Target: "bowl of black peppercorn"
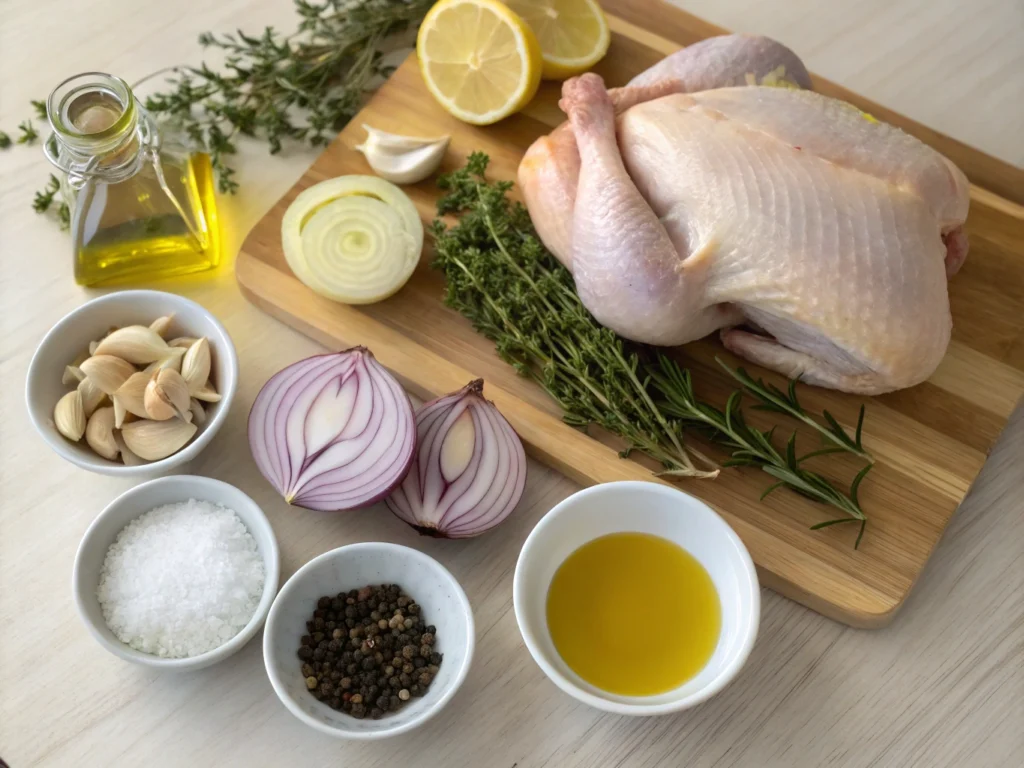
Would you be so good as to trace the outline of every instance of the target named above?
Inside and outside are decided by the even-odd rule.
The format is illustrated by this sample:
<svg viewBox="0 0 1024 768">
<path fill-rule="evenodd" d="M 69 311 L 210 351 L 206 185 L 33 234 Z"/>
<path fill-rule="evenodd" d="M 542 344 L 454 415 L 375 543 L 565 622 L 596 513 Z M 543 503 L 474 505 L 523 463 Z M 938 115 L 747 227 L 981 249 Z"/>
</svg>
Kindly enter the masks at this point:
<svg viewBox="0 0 1024 768">
<path fill-rule="evenodd" d="M 323 733 L 346 739 L 379 739 L 407 732 L 426 722 L 449 702 L 467 676 L 475 645 L 472 610 L 464 591 L 449 571 L 431 557 L 408 547 L 380 542 L 346 545 L 315 558 L 298 570 L 280 590 L 269 612 L 264 633 L 264 660 L 272 686 L 285 707 L 300 720 Z"/>
</svg>

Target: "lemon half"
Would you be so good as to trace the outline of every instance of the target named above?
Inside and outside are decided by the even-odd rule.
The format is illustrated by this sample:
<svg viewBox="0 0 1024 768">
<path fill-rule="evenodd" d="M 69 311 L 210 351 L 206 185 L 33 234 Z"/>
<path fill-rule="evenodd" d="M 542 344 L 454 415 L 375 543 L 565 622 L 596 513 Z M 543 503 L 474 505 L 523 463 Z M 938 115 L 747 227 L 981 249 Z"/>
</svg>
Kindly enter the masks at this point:
<svg viewBox="0 0 1024 768">
<path fill-rule="evenodd" d="M 421 25 L 417 39 L 417 51 L 423 78 L 430 92 L 445 109 L 460 120 L 477 125 L 491 124 L 523 108 L 534 96 L 539 85 L 543 65 L 539 44 L 531 29 L 509 8 L 496 0 L 441 0 L 428 12 Z"/>
<path fill-rule="evenodd" d="M 543 60 L 543 79 L 562 79 L 587 71 L 604 57 L 609 47 L 611 38 L 606 18 L 596 0 L 506 0 L 506 4 L 511 8 L 530 26 L 540 43 Z"/>
</svg>

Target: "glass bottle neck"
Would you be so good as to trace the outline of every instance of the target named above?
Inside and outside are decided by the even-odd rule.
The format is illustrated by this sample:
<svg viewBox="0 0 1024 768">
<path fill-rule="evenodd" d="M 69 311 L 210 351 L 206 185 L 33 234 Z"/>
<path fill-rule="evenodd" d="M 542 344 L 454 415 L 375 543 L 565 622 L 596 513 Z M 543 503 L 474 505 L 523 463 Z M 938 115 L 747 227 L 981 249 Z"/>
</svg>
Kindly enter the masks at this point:
<svg viewBox="0 0 1024 768">
<path fill-rule="evenodd" d="M 156 135 L 148 118 L 136 101 L 130 88 L 124 80 L 104 73 L 84 73 L 68 79 L 55 88 L 47 100 L 47 113 L 53 132 L 45 146 L 47 155 L 52 163 L 66 172 L 72 186 L 80 186 L 90 179 L 115 182 L 131 177 L 141 168 L 145 149 L 155 140 Z"/>
</svg>

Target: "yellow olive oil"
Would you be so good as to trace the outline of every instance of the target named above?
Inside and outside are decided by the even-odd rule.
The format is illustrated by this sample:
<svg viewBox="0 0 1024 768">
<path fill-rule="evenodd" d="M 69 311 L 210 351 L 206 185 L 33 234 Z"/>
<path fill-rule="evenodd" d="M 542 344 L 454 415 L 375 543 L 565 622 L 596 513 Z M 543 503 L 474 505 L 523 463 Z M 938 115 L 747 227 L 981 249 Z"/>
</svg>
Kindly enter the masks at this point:
<svg viewBox="0 0 1024 768">
<path fill-rule="evenodd" d="M 147 280 L 196 272 L 216 267 L 221 257 L 220 231 L 217 219 L 213 174 L 209 156 L 204 153 L 193 153 L 179 158 L 163 158 L 162 171 L 166 192 L 152 166 L 146 166 L 132 178 L 117 184 L 90 182 L 79 193 L 72 225 L 75 254 L 75 278 L 82 285 Z"/>
<path fill-rule="evenodd" d="M 681 547 L 661 537 L 640 533 L 616 533 L 592 540 L 569 555 L 555 573 L 548 592 L 546 609 L 548 626 L 554 645 L 567 665 L 585 681 L 610 693 L 633 696 L 655 695 L 675 688 L 695 676 L 713 655 L 721 630 L 721 605 L 712 579 L 700 563 Z"/>
</svg>

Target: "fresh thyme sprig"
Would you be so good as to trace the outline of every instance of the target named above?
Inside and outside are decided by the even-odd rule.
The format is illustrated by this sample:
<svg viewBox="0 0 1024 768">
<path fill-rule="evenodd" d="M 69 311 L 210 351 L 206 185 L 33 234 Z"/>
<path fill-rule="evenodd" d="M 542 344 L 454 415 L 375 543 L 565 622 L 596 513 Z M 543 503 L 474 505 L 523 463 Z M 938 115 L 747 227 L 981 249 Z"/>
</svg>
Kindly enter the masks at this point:
<svg viewBox="0 0 1024 768">
<path fill-rule="evenodd" d="M 570 274 L 539 244 L 525 209 L 506 198 L 512 182 L 487 183 L 484 177 L 488 159 L 483 153 L 472 154 L 465 169 L 442 177 L 438 183 L 447 194 L 438 202 L 438 213 L 460 213 L 459 225 L 448 229 L 440 219 L 431 225 L 437 255 L 433 265 L 446 275 L 445 303 L 469 318 L 479 332 L 496 342 L 498 354 L 521 374 L 534 379 L 561 405 L 566 423 L 583 429 L 594 423 L 625 439 L 629 446 L 622 454 L 637 449 L 659 461 L 668 474 L 707 477 L 718 473 L 712 462 L 684 443 L 679 425 L 666 417 L 651 399 L 638 355 L 626 349 L 622 340 L 595 322 L 577 297 Z"/>
<path fill-rule="evenodd" d="M 60 183 L 58 178 L 51 174 L 45 189 L 36 192 L 33 201 L 33 209 L 38 213 L 45 213 L 52 210 L 56 217 L 62 229 L 67 229 L 70 225 L 70 211 L 67 203 L 60 201 L 55 209 L 53 205 L 57 194 L 60 190 Z"/>
<path fill-rule="evenodd" d="M 178 120 L 191 137 L 208 148 L 222 192 L 235 192 L 238 185 L 227 159 L 237 151 L 235 140 L 238 135 L 262 137 L 268 143 L 271 154 L 279 152 L 286 140 L 304 141 L 314 146 L 326 145 L 361 107 L 367 92 L 391 70 L 382 63 L 381 47 L 392 36 L 420 21 L 434 0 L 326 0 L 322 3 L 294 0 L 300 22 L 296 32 L 284 36 L 269 27 L 256 36 L 240 32 L 218 36 L 207 32 L 198 41 L 206 48 L 218 49 L 226 55 L 224 66 L 217 70 L 204 63 L 198 67 L 176 68 L 168 91 L 149 96 L 144 103 L 149 112 Z"/>
<path fill-rule="evenodd" d="M 719 365 L 741 384 L 744 390 L 760 402 L 754 409 L 787 414 L 819 432 L 823 437 L 842 449 L 870 462 L 874 459 L 862 446 L 862 432 L 866 406 L 861 406 L 854 436 L 850 436 L 829 411 L 824 410 L 821 415 L 827 426 L 823 425 L 809 415 L 799 402 L 796 390 L 796 380 L 790 380 L 788 390 L 784 392 L 773 384 L 764 382 L 761 378 L 755 379 L 742 367 L 733 369 L 722 361 L 716 358 Z"/>
<path fill-rule="evenodd" d="M 19 124 L 18 129 L 19 127 L 20 134 L 17 140 L 17 143 L 22 144 L 32 144 L 37 140 L 39 135 L 37 131 L 30 120 L 25 120 Z"/>
<path fill-rule="evenodd" d="M 595 423 L 627 441 L 623 456 L 636 449 L 659 461 L 670 475 L 714 476 L 713 463 L 683 441 L 683 427 L 696 427 L 731 454 L 724 466 L 755 465 L 777 480 L 761 497 L 782 486 L 839 509 L 844 516 L 812 526 L 817 529 L 842 522 L 860 522 L 859 545 L 866 520 L 858 499 L 858 489 L 871 464 L 858 473 L 846 495 L 822 476 L 802 466 L 810 457 L 847 450 L 845 445 L 829 446 L 798 457 L 795 432 L 782 451 L 773 445 L 774 430 L 762 431 L 747 424 L 740 408 L 742 393 L 734 392 L 723 411 L 695 398 L 689 373 L 664 356 L 652 361 L 646 349 L 626 342 L 596 322 L 577 297 L 571 275 L 541 244 L 524 207 L 508 199 L 511 181 L 486 181 L 487 155 L 474 152 L 465 167 L 440 178 L 439 185 L 445 193 L 437 205 L 438 215 L 457 214 L 458 222 L 450 227 L 440 218 L 431 225 L 436 251 L 434 266 L 446 275 L 445 303 L 467 317 L 477 330 L 495 342 L 499 355 L 521 374 L 536 380 L 560 405 L 566 422 L 581 429 Z M 770 396 L 773 392 L 762 384 L 761 389 Z"/>
<path fill-rule="evenodd" d="M 225 62 L 218 70 L 204 63 L 197 67 L 172 67 L 137 81 L 134 86 L 170 71 L 168 88 L 145 98 L 146 109 L 162 118 L 178 122 L 194 141 L 208 150 L 221 192 L 234 193 L 239 187 L 229 158 L 237 152 L 236 138 L 240 135 L 265 139 L 272 154 L 278 153 L 289 139 L 323 147 L 360 110 L 366 96 L 393 71 L 382 59 L 383 51 L 400 32 L 417 25 L 436 0 L 293 0 L 300 21 L 295 32 L 284 35 L 268 27 L 260 35 L 203 33 L 198 39 L 202 46 L 225 54 Z M 19 126 L 18 143 L 33 143 L 39 135 L 28 119 Z M 38 119 L 46 119 L 46 102 L 34 99 L 31 103 Z M 11 137 L 0 131 L 0 150 L 12 145 Z M 36 199 L 52 200 L 46 189 L 36 192 Z M 48 204 L 33 203 L 36 211 L 48 210 Z"/>
</svg>

